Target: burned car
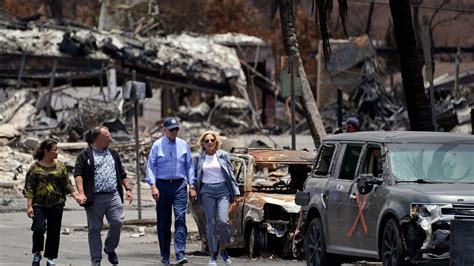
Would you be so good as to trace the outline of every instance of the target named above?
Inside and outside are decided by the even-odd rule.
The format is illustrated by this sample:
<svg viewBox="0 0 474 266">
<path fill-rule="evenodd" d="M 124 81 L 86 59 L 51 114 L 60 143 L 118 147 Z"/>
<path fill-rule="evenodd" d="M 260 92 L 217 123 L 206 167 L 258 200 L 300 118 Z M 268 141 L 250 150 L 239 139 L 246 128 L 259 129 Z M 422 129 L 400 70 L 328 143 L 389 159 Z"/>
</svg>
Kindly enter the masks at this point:
<svg viewBox="0 0 474 266">
<path fill-rule="evenodd" d="M 240 148 L 231 150 L 230 156 L 241 195 L 241 200 L 231 205 L 229 209 L 229 219 L 231 240 L 227 248 L 241 249 L 245 248 L 246 252 L 250 257 L 254 257 L 265 251 L 278 253 L 284 257 L 291 257 L 291 248 L 293 235 L 296 228 L 300 206 L 295 204 L 295 192 L 302 187 L 314 161 L 315 153 L 303 151 L 276 149 L 254 149 Z M 207 243 L 205 229 L 206 223 L 203 208 L 199 201 L 192 202 L 191 212 L 197 224 L 202 243 L 203 251 L 207 251 Z"/>
<path fill-rule="evenodd" d="M 304 237 L 304 249 L 308 265 L 333 265 L 345 258 L 350 260 L 356 257 L 379 259 L 383 261 L 383 265 L 401 265 L 423 263 L 448 263 L 450 255 L 450 248 L 451 225 L 460 220 L 465 222 L 474 218 L 474 137 L 470 135 L 428 132 L 360 132 L 329 136 L 324 139 L 318 153 L 312 170 L 305 184 L 303 192 L 298 192 L 296 196 L 297 203 L 303 206 L 302 213 L 303 219 L 301 231 Z"/>
</svg>

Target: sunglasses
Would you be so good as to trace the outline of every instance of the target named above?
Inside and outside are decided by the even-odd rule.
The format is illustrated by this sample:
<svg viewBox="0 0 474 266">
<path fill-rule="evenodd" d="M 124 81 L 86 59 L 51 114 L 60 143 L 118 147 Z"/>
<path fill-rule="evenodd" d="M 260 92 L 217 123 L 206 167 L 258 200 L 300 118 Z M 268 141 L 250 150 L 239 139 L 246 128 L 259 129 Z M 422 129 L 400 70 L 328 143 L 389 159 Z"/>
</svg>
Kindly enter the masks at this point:
<svg viewBox="0 0 474 266">
<path fill-rule="evenodd" d="M 214 143 L 215 141 L 215 139 L 207 139 L 203 141 L 207 144 L 208 143 Z"/>
<path fill-rule="evenodd" d="M 172 129 L 167 129 L 170 131 L 179 131 L 179 128 L 174 128 Z"/>
</svg>

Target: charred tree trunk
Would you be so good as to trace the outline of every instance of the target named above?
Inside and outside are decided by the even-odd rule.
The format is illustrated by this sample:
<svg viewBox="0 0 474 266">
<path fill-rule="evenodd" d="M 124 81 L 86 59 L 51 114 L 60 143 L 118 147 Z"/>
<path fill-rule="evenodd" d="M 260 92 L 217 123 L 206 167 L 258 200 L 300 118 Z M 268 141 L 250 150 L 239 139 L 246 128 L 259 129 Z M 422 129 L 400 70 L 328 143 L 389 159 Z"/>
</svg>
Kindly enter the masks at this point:
<svg viewBox="0 0 474 266">
<path fill-rule="evenodd" d="M 400 66 L 406 103 L 407 107 L 411 130 L 420 131 L 434 131 L 434 127 L 432 122 L 430 105 L 425 92 L 422 73 L 422 63 L 416 48 L 416 40 L 412 22 L 411 11 L 409 0 L 390 0 L 390 8 L 392 16 L 394 29 L 394 34 L 398 49 L 400 60 Z"/>
<path fill-rule="evenodd" d="M 301 59 L 299 59 L 299 72 L 302 83 L 302 96 L 300 97 L 306 118 L 307 123 L 314 141 L 315 146 L 319 147 L 321 140 L 326 134 L 325 129 L 320 116 L 319 111 L 313 96 Z M 288 56 L 299 56 L 299 50 L 295 27 L 295 22 L 293 8 L 293 0 L 278 0 L 278 5 L 280 12 L 281 27 L 282 31 L 285 53 Z"/>
<path fill-rule="evenodd" d="M 54 0 L 46 0 L 45 3 L 48 7 L 51 13 L 51 17 L 57 19 L 63 19 L 63 10 L 62 1 Z"/>
<path fill-rule="evenodd" d="M 368 16 L 366 27 L 365 34 L 368 34 L 366 35 L 370 36 L 370 32 L 372 21 L 372 17 L 375 4 L 373 1 L 370 5 Z"/>
</svg>

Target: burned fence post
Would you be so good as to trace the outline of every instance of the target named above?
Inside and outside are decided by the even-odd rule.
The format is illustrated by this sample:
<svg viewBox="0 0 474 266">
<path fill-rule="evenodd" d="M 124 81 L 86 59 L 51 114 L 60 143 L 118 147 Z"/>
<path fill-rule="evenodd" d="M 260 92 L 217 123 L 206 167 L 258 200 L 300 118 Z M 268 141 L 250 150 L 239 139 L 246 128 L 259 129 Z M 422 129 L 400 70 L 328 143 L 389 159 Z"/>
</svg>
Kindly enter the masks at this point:
<svg viewBox="0 0 474 266">
<path fill-rule="evenodd" d="M 339 87 L 337 90 L 337 127 L 340 128 L 342 127 L 342 93 L 342 89 Z"/>
<path fill-rule="evenodd" d="M 474 125 L 474 108 L 471 108 L 471 134 L 473 134 L 474 136 L 474 129 L 473 131 Z"/>
<path fill-rule="evenodd" d="M 18 76 L 17 81 L 16 87 L 18 90 L 21 86 L 21 82 L 23 74 L 25 62 L 26 60 L 26 52 L 23 52 L 21 62 Z"/>
<path fill-rule="evenodd" d="M 297 63 L 295 62 L 294 57 L 290 56 L 289 59 L 290 79 L 290 88 L 291 108 L 291 131 L 292 139 L 291 137 L 292 149 L 295 150 L 296 148 L 296 138 L 295 133 L 296 135 L 295 114 L 295 67 L 294 67 Z"/>
<path fill-rule="evenodd" d="M 104 102 L 107 102 L 109 100 L 106 96 L 104 92 L 103 87 L 104 83 L 103 76 L 105 72 L 105 67 L 103 62 L 101 65 L 99 78 L 100 92 L 102 95 Z"/>
<path fill-rule="evenodd" d="M 51 117 L 52 113 L 51 103 L 52 97 L 53 89 L 55 82 L 56 71 L 58 62 L 57 63 L 57 59 L 54 60 L 54 61 L 52 70 L 50 78 L 48 95 L 47 100 L 47 111 L 48 117 Z"/>
<path fill-rule="evenodd" d="M 453 95 L 457 98 L 461 96 L 461 93 L 459 87 L 459 80 L 460 62 L 460 56 L 461 56 L 460 52 L 460 48 L 458 45 L 455 60 L 455 75 L 454 86 L 454 90 Z"/>
</svg>

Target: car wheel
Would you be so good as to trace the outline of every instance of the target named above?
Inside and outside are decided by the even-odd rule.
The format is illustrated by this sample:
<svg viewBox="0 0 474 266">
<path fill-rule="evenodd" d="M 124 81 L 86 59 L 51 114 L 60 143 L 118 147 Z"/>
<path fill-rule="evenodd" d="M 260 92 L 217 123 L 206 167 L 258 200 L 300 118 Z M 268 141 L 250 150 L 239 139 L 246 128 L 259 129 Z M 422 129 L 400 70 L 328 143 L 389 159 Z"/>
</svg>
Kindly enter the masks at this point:
<svg viewBox="0 0 474 266">
<path fill-rule="evenodd" d="M 263 232 L 259 229 L 257 225 L 252 225 L 248 234 L 248 237 L 246 242 L 247 246 L 247 254 L 248 254 L 250 258 L 254 258 L 260 255 L 260 252 L 265 249 L 265 248 L 262 242 L 264 242 L 264 232 Z"/>
<path fill-rule="evenodd" d="M 399 225 L 395 219 L 390 219 L 387 223 L 385 227 L 383 232 L 382 245 L 381 249 L 383 265 L 386 266 L 397 266 L 406 265 L 404 258 L 404 251 L 402 243 L 401 232 Z"/>
<path fill-rule="evenodd" d="M 321 218 L 314 218 L 310 223 L 308 227 L 307 233 L 305 237 L 305 249 L 307 265 L 310 266 L 338 265 L 335 261 L 331 260 L 329 254 L 326 253 L 326 247 L 324 231 L 322 224 Z"/>
</svg>

